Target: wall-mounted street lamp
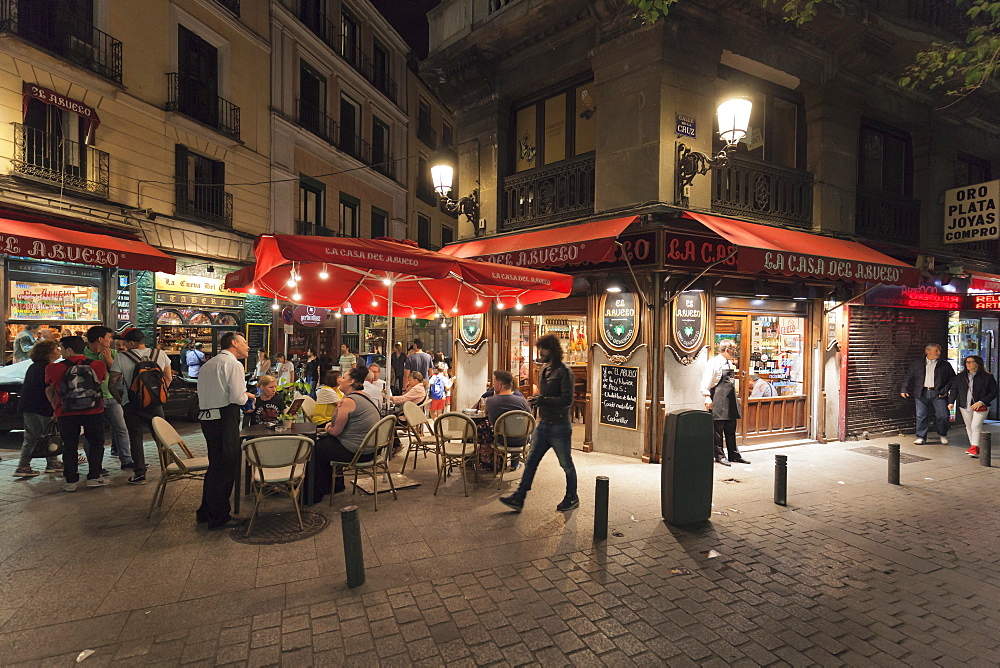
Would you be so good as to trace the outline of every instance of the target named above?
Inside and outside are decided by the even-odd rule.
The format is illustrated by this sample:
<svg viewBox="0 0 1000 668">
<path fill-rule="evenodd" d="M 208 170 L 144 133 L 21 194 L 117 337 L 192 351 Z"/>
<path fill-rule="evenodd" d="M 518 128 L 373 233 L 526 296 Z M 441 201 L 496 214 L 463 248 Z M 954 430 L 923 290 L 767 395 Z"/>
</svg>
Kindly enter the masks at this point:
<svg viewBox="0 0 1000 668">
<path fill-rule="evenodd" d="M 712 156 L 693 150 L 683 143 L 678 143 L 677 168 L 676 178 L 678 199 L 689 197 L 689 188 L 695 176 L 706 173 L 712 168 L 721 168 L 728 164 L 729 154 L 736 149 L 737 145 L 747 135 L 752 107 L 752 100 L 748 97 L 740 95 L 726 100 L 719 105 L 717 110 L 719 135 L 727 144 L 717 155 Z"/>
<path fill-rule="evenodd" d="M 440 162 L 431 166 L 431 174 L 434 188 L 439 196 L 441 206 L 450 213 L 456 213 L 466 216 L 467 220 L 473 225 L 478 235 L 480 227 L 479 214 L 478 188 L 474 189 L 471 194 L 456 200 L 449 199 L 448 194 L 452 188 L 454 170 L 452 166 L 444 162 Z"/>
</svg>

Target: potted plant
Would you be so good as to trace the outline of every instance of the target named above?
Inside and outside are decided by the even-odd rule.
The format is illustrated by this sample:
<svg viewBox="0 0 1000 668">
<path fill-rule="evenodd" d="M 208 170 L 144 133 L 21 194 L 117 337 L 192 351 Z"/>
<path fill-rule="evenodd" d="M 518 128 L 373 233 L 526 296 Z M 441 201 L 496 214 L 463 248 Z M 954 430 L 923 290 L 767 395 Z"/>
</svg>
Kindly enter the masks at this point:
<svg viewBox="0 0 1000 668">
<path fill-rule="evenodd" d="M 278 416 L 278 420 L 280 421 L 283 428 L 286 429 L 290 429 L 295 418 L 295 416 L 283 412 L 283 413 Z"/>
</svg>

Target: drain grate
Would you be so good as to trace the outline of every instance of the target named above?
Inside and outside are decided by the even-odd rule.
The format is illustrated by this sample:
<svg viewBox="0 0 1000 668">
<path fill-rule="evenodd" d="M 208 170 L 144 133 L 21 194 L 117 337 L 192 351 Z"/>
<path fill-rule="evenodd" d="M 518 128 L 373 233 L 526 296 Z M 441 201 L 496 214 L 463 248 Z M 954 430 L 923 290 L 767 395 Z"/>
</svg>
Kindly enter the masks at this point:
<svg viewBox="0 0 1000 668">
<path fill-rule="evenodd" d="M 867 446 L 859 448 L 852 448 L 850 451 L 868 455 L 888 460 L 889 452 L 887 448 L 882 448 L 875 446 Z M 922 461 L 929 461 L 930 458 L 900 452 L 900 460 L 901 464 L 912 463 Z"/>
<path fill-rule="evenodd" d="M 304 530 L 300 530 L 295 512 L 286 513 L 266 514 L 259 515 L 254 524 L 252 534 L 246 538 L 246 527 L 236 527 L 230 531 L 230 538 L 239 543 L 255 545 L 273 545 L 289 543 L 306 539 L 317 534 L 328 526 L 329 520 L 325 515 L 313 512 L 302 512 Z"/>
</svg>

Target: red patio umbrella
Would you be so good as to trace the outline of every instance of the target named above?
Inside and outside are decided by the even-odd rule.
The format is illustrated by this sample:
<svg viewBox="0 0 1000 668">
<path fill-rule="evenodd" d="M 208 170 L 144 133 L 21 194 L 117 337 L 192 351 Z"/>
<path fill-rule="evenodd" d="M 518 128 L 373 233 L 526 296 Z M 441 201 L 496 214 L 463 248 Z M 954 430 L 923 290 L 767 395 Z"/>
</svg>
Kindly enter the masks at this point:
<svg viewBox="0 0 1000 668">
<path fill-rule="evenodd" d="M 365 239 L 287 235 L 262 235 L 254 244 L 256 263 L 226 276 L 226 287 L 235 291 L 259 294 L 296 303 L 388 317 L 387 344 L 392 345 L 392 317 L 432 318 L 437 315 L 452 316 L 486 312 L 493 302 L 504 308 L 565 297 L 571 292 L 572 277 L 565 274 L 459 258 L 419 248 L 414 241 L 389 238 Z"/>
</svg>

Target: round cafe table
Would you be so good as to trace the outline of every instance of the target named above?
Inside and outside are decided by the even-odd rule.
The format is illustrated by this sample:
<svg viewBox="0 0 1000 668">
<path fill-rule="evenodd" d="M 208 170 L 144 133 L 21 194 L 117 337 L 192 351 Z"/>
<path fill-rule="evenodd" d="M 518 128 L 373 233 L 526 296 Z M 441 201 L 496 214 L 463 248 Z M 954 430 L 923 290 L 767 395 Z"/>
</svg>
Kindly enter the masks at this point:
<svg viewBox="0 0 1000 668">
<path fill-rule="evenodd" d="M 276 436 L 306 436 L 315 441 L 317 437 L 317 425 L 311 422 L 294 422 L 289 429 L 273 429 L 261 424 L 244 427 L 240 433 L 241 443 L 256 438 Z M 241 496 L 250 494 L 250 473 L 244 469 L 248 468 L 243 460 L 243 451 L 241 446 L 241 464 L 238 469 L 236 483 L 234 487 L 233 514 L 240 513 Z M 314 486 L 314 472 L 310 461 L 306 469 L 306 482 L 307 494 L 302 505 L 312 505 Z M 245 483 L 241 483 L 241 477 L 245 474 Z"/>
</svg>

